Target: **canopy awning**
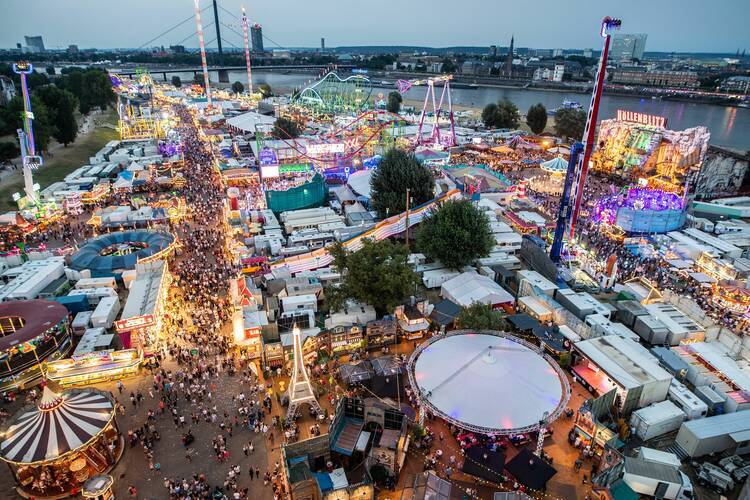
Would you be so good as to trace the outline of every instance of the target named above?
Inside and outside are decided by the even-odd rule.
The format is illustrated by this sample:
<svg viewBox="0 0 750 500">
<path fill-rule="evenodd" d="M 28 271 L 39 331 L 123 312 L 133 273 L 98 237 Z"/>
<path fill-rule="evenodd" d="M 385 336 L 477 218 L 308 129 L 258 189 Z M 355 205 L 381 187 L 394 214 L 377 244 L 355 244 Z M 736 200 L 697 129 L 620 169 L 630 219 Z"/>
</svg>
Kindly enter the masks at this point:
<svg viewBox="0 0 750 500">
<path fill-rule="evenodd" d="M 0 443 L 0 455 L 6 461 L 20 463 L 30 463 L 54 460 L 69 452 L 80 448 L 97 435 L 108 425 L 114 414 L 114 405 L 110 396 L 103 392 L 95 390 L 70 390 L 58 395 L 45 385 L 41 401 L 35 409 L 19 412 L 2 434 L 3 439 Z"/>
</svg>

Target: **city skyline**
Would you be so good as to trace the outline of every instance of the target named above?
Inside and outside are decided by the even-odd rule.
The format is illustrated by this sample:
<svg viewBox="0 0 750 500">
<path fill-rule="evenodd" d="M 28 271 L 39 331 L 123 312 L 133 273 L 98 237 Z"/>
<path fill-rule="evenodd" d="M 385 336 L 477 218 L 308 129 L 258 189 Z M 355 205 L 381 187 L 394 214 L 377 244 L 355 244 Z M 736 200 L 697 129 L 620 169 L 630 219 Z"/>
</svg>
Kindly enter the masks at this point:
<svg viewBox="0 0 750 500">
<path fill-rule="evenodd" d="M 219 13 L 225 48 L 233 49 L 242 45 L 238 18 L 232 19 L 230 13 L 240 13 L 240 5 L 245 3 L 251 21 L 263 25 L 267 48 L 318 47 L 320 37 L 326 37 L 326 46 L 416 46 L 433 47 L 506 45 L 513 34 L 519 47 L 579 49 L 596 48 L 601 44 L 595 27 L 606 14 L 624 19 L 622 33 L 644 33 L 648 35 L 647 52 L 686 52 L 731 53 L 746 48 L 747 42 L 741 23 L 743 2 L 731 0 L 715 5 L 696 0 L 659 2 L 634 1 L 627 5 L 612 1 L 598 2 L 591 0 L 578 1 L 575 9 L 550 0 L 538 0 L 533 8 L 476 0 L 465 1 L 459 10 L 447 1 L 402 3 L 386 0 L 369 9 L 353 4 L 341 4 L 333 0 L 320 0 L 314 4 L 283 0 L 272 3 L 261 3 L 238 0 L 221 0 Z M 135 0 L 114 15 L 109 4 L 88 0 L 62 3 L 49 0 L 30 0 L 24 3 L 14 2 L 4 6 L 4 15 L 0 21 L 0 47 L 12 48 L 27 35 L 42 35 L 48 49 L 56 49 L 75 44 L 82 48 L 132 48 L 179 44 L 196 47 L 195 24 L 187 19 L 192 17 L 193 3 L 188 0 L 165 0 L 157 3 Z M 153 38 L 183 20 L 187 21 L 167 34 L 148 43 Z M 213 41 L 213 28 L 207 29 L 207 41 Z M 210 7 L 209 0 L 202 0 L 202 7 Z M 212 14 L 204 24 L 212 23 Z M 414 19 L 422 20 L 415 27 Z"/>
</svg>

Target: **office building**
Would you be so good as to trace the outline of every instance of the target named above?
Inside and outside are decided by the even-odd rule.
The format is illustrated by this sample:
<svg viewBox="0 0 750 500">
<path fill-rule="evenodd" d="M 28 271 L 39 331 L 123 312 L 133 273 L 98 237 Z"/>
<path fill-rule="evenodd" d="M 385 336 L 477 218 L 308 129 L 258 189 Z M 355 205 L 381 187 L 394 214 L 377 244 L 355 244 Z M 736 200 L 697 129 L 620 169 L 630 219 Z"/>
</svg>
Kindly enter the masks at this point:
<svg viewBox="0 0 750 500">
<path fill-rule="evenodd" d="M 255 53 L 259 53 L 259 54 L 264 52 L 262 26 L 256 22 L 251 28 L 251 36 L 252 52 Z"/>
<path fill-rule="evenodd" d="M 612 37 L 612 43 L 609 55 L 609 59 L 614 62 L 629 61 L 635 59 L 642 60 L 644 55 L 646 42 L 647 38 L 647 34 L 614 34 Z"/>
<path fill-rule="evenodd" d="M 594 57 L 593 56 L 593 49 L 589 48 L 587 48 L 583 50 L 583 57 L 590 58 Z"/>
<path fill-rule="evenodd" d="M 323 37 L 321 37 L 321 51 L 325 51 L 325 38 Z"/>
<path fill-rule="evenodd" d="M 74 44 L 72 44 L 68 46 L 67 50 L 68 54 L 75 54 L 79 53 L 79 49 L 78 45 Z"/>
<path fill-rule="evenodd" d="M 493 58 L 497 56 L 497 47 L 496 45 L 493 45 L 489 47 L 490 55 Z"/>
<path fill-rule="evenodd" d="M 694 71 L 648 70 L 644 67 L 623 67 L 609 70 L 608 72 L 611 76 L 612 83 L 657 86 L 687 88 L 697 88 L 699 84 L 698 74 Z"/>
<path fill-rule="evenodd" d="M 44 52 L 45 49 L 42 36 L 25 36 L 25 41 L 28 52 Z"/>
</svg>

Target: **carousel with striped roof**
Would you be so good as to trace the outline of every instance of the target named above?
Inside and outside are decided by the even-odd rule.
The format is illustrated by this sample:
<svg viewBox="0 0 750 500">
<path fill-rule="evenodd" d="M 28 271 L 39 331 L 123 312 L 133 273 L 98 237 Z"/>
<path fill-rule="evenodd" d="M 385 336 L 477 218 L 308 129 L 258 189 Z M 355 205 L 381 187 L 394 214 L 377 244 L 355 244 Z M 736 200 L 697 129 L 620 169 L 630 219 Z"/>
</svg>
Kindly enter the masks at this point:
<svg viewBox="0 0 750 500">
<path fill-rule="evenodd" d="M 25 498 L 62 498 L 78 494 L 86 481 L 92 476 L 110 471 L 122 455 L 124 443 L 115 421 L 116 406 L 113 396 L 109 393 L 93 389 L 71 389 L 56 394 L 48 384 L 44 385 L 41 399 L 34 405 L 27 405 L 0 427 L 0 458 L 7 463 L 17 483 L 17 492 Z"/>
</svg>

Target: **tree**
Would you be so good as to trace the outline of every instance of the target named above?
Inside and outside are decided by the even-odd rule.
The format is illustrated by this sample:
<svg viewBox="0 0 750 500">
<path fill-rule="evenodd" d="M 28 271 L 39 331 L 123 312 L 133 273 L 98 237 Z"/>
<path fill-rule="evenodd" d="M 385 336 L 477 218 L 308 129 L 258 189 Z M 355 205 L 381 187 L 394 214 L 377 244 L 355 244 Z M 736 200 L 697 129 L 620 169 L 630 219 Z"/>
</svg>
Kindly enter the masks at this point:
<svg viewBox="0 0 750 500">
<path fill-rule="evenodd" d="M 242 93 L 244 90 L 244 85 L 239 81 L 235 81 L 232 85 L 232 91 L 238 94 Z"/>
<path fill-rule="evenodd" d="M 441 72 L 444 73 L 453 73 L 457 70 L 456 66 L 450 58 L 446 57 L 442 60 Z"/>
<path fill-rule="evenodd" d="M 486 105 L 483 109 L 481 117 L 485 127 L 490 128 L 495 127 L 497 112 L 498 114 L 498 107 L 496 103 L 491 103 Z"/>
<path fill-rule="evenodd" d="M 34 139 L 37 152 L 41 152 L 46 151 L 51 136 L 56 131 L 52 116 L 50 112 L 41 99 L 33 94 L 30 99 L 34 116 L 33 123 L 33 127 Z M 13 126 L 14 130 L 23 127 L 22 115 L 24 110 L 23 97 L 18 95 L 10 101 L 8 106 L 9 114 L 14 121 Z"/>
<path fill-rule="evenodd" d="M 507 326 L 503 315 L 500 311 L 494 310 L 491 305 L 477 302 L 473 302 L 469 307 L 462 310 L 457 318 L 458 328 L 474 330 L 506 330 Z"/>
<path fill-rule="evenodd" d="M 257 90 L 262 96 L 264 99 L 273 95 L 270 85 L 264 83 L 259 85 L 258 84 Z"/>
<path fill-rule="evenodd" d="M 0 164 L 6 163 L 20 155 L 20 149 L 15 143 L 11 142 L 0 142 Z"/>
<path fill-rule="evenodd" d="M 196 73 L 194 74 L 193 83 L 196 85 L 198 85 L 205 88 L 205 82 L 202 73 Z"/>
<path fill-rule="evenodd" d="M 520 121 L 520 115 L 517 106 L 506 98 L 498 102 L 497 127 L 501 128 L 514 129 L 518 128 Z"/>
<path fill-rule="evenodd" d="M 333 265 L 342 275 L 341 283 L 326 288 L 325 296 L 331 311 L 339 310 L 349 300 L 371 305 L 375 308 L 379 315 L 392 312 L 393 308 L 404 301 L 414 290 L 418 277 L 408 262 L 409 251 L 406 246 L 387 239 L 376 242 L 365 238 L 362 248 L 355 252 L 348 252 L 339 241 L 328 249 L 334 259 Z"/>
<path fill-rule="evenodd" d="M 50 65 L 46 66 L 45 70 L 48 75 L 55 75 L 56 73 L 55 67 L 53 65 Z"/>
<path fill-rule="evenodd" d="M 182 84 L 181 79 L 178 75 L 174 75 L 171 79 L 171 83 L 174 87 L 179 88 L 180 88 Z"/>
<path fill-rule="evenodd" d="M 543 104 L 539 103 L 530 107 L 527 113 L 526 122 L 529 127 L 534 134 L 539 134 L 544 131 L 547 123 L 547 111 Z"/>
<path fill-rule="evenodd" d="M 381 217 L 385 217 L 403 212 L 406 208 L 406 195 L 407 187 L 410 191 L 411 206 L 417 206 L 432 199 L 434 190 L 432 173 L 428 168 L 418 162 L 414 155 L 395 148 L 387 151 L 371 179 L 371 204 Z"/>
<path fill-rule="evenodd" d="M 466 200 L 444 202 L 440 208 L 421 223 L 417 235 L 417 245 L 420 251 L 430 258 L 439 261 L 448 267 L 457 270 L 472 263 L 478 258 L 487 256 L 492 249 L 496 242 L 491 231 L 488 217 L 472 203 Z"/>
<path fill-rule="evenodd" d="M 391 91 L 388 95 L 386 107 L 386 110 L 392 113 L 396 113 L 397 114 L 400 110 L 401 104 L 403 99 L 400 93 L 396 91 Z"/>
<path fill-rule="evenodd" d="M 582 138 L 586 121 L 586 111 L 575 109 L 564 108 L 558 110 L 555 115 L 555 130 L 557 136 L 579 140 Z"/>
<path fill-rule="evenodd" d="M 66 146 L 75 141 L 78 131 L 78 126 L 74 111 L 78 103 L 74 95 L 69 91 L 60 89 L 54 85 L 47 85 L 38 89 L 35 93 L 44 103 L 48 109 L 51 117 L 56 128 L 52 135 L 56 140 Z"/>
<path fill-rule="evenodd" d="M 482 114 L 482 119 L 486 127 L 491 127 L 513 129 L 518 128 L 520 121 L 520 115 L 517 107 L 510 101 L 506 98 L 501 100 L 496 104 L 492 103 L 484 107 Z"/>
<path fill-rule="evenodd" d="M 280 139 L 296 138 L 300 135 L 300 131 L 296 122 L 285 117 L 280 117 L 275 121 L 272 133 L 275 138 Z"/>
</svg>

